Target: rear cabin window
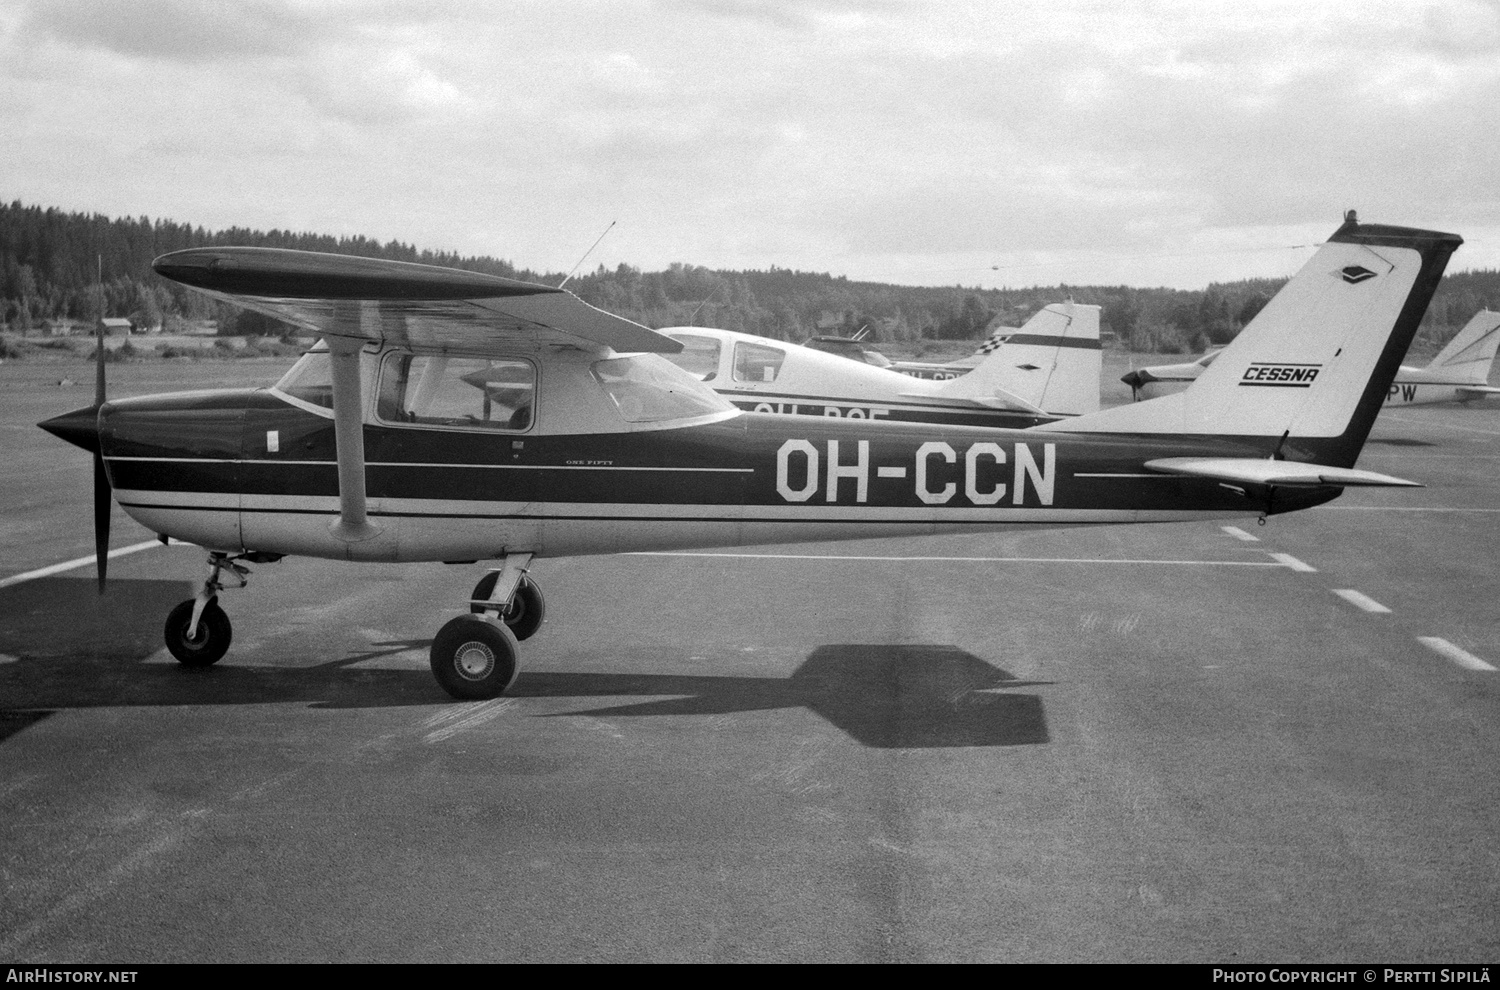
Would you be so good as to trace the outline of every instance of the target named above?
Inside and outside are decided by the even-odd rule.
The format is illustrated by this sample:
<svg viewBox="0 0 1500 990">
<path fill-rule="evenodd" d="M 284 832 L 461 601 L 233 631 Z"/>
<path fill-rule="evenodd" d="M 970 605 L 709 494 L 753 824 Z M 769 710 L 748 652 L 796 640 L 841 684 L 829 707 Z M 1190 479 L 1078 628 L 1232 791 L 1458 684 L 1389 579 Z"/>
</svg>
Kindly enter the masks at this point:
<svg viewBox="0 0 1500 990">
<path fill-rule="evenodd" d="M 749 382 L 770 382 L 775 380 L 786 355 L 785 351 L 779 348 L 744 342 L 737 342 L 734 349 L 734 363 L 733 376 L 736 381 Z"/>
<path fill-rule="evenodd" d="M 720 340 L 710 337 L 686 334 L 671 334 L 672 338 L 684 344 L 683 350 L 676 354 L 667 354 L 662 356 L 701 381 L 713 381 L 717 375 L 721 351 Z"/>
<path fill-rule="evenodd" d="M 321 343 L 317 347 L 304 354 L 274 387 L 279 391 L 300 400 L 329 409 L 333 409 L 331 365 L 327 346 Z"/>
<path fill-rule="evenodd" d="M 528 430 L 534 419 L 536 369 L 529 361 L 425 355 L 394 355 L 382 367 L 376 413 L 382 420 L 414 424 L 516 432 Z"/>
</svg>

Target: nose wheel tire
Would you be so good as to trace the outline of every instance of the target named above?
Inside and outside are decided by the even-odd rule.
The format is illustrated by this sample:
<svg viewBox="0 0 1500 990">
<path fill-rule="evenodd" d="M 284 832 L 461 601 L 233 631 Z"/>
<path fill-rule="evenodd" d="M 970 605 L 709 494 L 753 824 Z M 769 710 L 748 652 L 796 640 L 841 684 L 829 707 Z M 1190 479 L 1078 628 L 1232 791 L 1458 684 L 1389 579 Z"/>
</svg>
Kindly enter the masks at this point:
<svg viewBox="0 0 1500 990">
<path fill-rule="evenodd" d="M 539 586 L 528 577 L 523 576 L 509 605 L 497 615 L 506 625 L 518 641 L 526 640 L 538 631 L 545 617 L 545 601 Z M 475 600 L 486 599 L 491 595 L 499 576 L 499 572 L 491 572 L 481 579 L 475 587 L 471 596 Z M 470 609 L 472 613 L 496 616 L 498 611 L 493 607 L 487 608 L 477 604 L 471 604 Z"/>
<path fill-rule="evenodd" d="M 430 653 L 430 665 L 435 678 L 447 693 L 461 700 L 478 700 L 498 697 L 514 682 L 519 672 L 519 651 L 515 636 L 508 627 L 490 615 L 470 615 L 458 616 L 444 625 L 433 640 Z"/>
<path fill-rule="evenodd" d="M 165 623 L 164 636 L 168 650 L 179 662 L 188 667 L 206 667 L 215 663 L 227 653 L 232 637 L 232 628 L 229 618 L 215 600 L 208 602 L 201 614 L 194 636 L 189 638 L 188 631 L 195 602 L 188 599 L 171 610 Z"/>
</svg>

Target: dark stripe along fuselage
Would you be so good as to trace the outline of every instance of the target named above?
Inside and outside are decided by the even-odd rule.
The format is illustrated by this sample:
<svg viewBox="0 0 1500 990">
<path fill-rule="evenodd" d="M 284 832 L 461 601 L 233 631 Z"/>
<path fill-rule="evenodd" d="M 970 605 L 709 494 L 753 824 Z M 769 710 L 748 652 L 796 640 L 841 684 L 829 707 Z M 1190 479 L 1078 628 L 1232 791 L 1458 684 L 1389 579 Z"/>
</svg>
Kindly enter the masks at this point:
<svg viewBox="0 0 1500 990">
<path fill-rule="evenodd" d="M 1021 411 L 988 409 L 970 404 L 929 401 L 924 403 L 902 402 L 883 402 L 806 394 L 721 389 L 719 393 L 738 408 L 748 412 L 879 420 L 889 422 L 929 423 L 945 425 L 1019 429 L 1054 421 L 1062 417 L 1054 415 L 1037 415 Z"/>
</svg>

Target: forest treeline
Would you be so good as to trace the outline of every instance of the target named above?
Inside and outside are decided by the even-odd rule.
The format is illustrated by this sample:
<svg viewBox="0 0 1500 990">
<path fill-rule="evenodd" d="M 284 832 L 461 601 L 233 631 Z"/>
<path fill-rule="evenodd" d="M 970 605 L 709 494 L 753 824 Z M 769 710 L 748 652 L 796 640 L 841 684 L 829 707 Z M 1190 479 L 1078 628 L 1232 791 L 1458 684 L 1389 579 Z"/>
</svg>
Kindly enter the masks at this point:
<svg viewBox="0 0 1500 990">
<path fill-rule="evenodd" d="M 787 269 L 724 271 L 676 262 L 663 271 L 648 272 L 623 264 L 611 270 L 602 266 L 568 280 L 567 288 L 593 305 L 652 327 L 693 324 L 739 330 L 781 339 L 802 340 L 815 334 L 851 335 L 865 328 L 874 342 L 908 342 L 978 339 L 991 325 L 1018 326 L 1043 305 L 1070 300 L 1102 306 L 1103 329 L 1134 351 L 1192 353 L 1229 341 L 1285 281 L 1268 278 L 1212 284 L 1201 290 L 1060 284 L 1019 289 L 899 286 Z M 261 316 L 224 306 L 152 274 L 150 262 L 163 253 L 188 247 L 244 245 L 342 253 L 459 268 L 552 285 L 560 284 L 564 274 L 523 270 L 504 260 L 422 250 L 396 241 L 238 228 L 215 231 L 162 219 L 110 217 L 14 203 L 0 206 L 0 320 L 8 330 L 23 331 L 61 320 L 90 323 L 99 316 L 128 318 L 139 327 L 178 330 L 185 321 L 217 320 L 222 333 L 265 335 L 286 330 Z M 1500 309 L 1500 271 L 1483 270 L 1446 275 L 1426 315 L 1419 343 L 1445 339 L 1481 308 Z"/>
</svg>

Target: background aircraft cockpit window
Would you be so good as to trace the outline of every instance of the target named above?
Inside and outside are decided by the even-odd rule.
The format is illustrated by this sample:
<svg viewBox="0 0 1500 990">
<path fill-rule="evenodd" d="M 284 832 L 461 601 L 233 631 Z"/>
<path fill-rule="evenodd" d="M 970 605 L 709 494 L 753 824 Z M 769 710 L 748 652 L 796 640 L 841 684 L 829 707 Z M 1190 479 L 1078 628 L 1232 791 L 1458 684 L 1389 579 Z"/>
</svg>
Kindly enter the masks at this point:
<svg viewBox="0 0 1500 990">
<path fill-rule="evenodd" d="M 276 390 L 300 400 L 329 409 L 333 408 L 331 367 L 327 345 L 320 341 L 287 371 L 275 386 Z"/>
<path fill-rule="evenodd" d="M 710 381 L 714 379 L 718 370 L 721 348 L 720 341 L 715 338 L 689 334 L 671 334 L 672 337 L 684 345 L 684 349 L 676 354 L 662 355 L 670 361 L 701 381 Z"/>
<path fill-rule="evenodd" d="M 736 381 L 757 382 L 769 382 L 775 380 L 786 354 L 783 349 L 745 342 L 737 342 L 734 349 L 734 365 L 733 376 Z"/>
<path fill-rule="evenodd" d="M 591 367 L 594 378 L 602 385 L 625 421 L 633 423 L 656 422 L 683 419 L 735 409 L 729 402 L 669 361 L 657 354 L 639 354 L 595 362 Z"/>
<path fill-rule="evenodd" d="M 424 355 L 393 355 L 383 365 L 377 400 L 377 414 L 382 420 L 418 424 L 523 431 L 532 424 L 536 377 L 534 366 L 528 361 Z"/>
</svg>

